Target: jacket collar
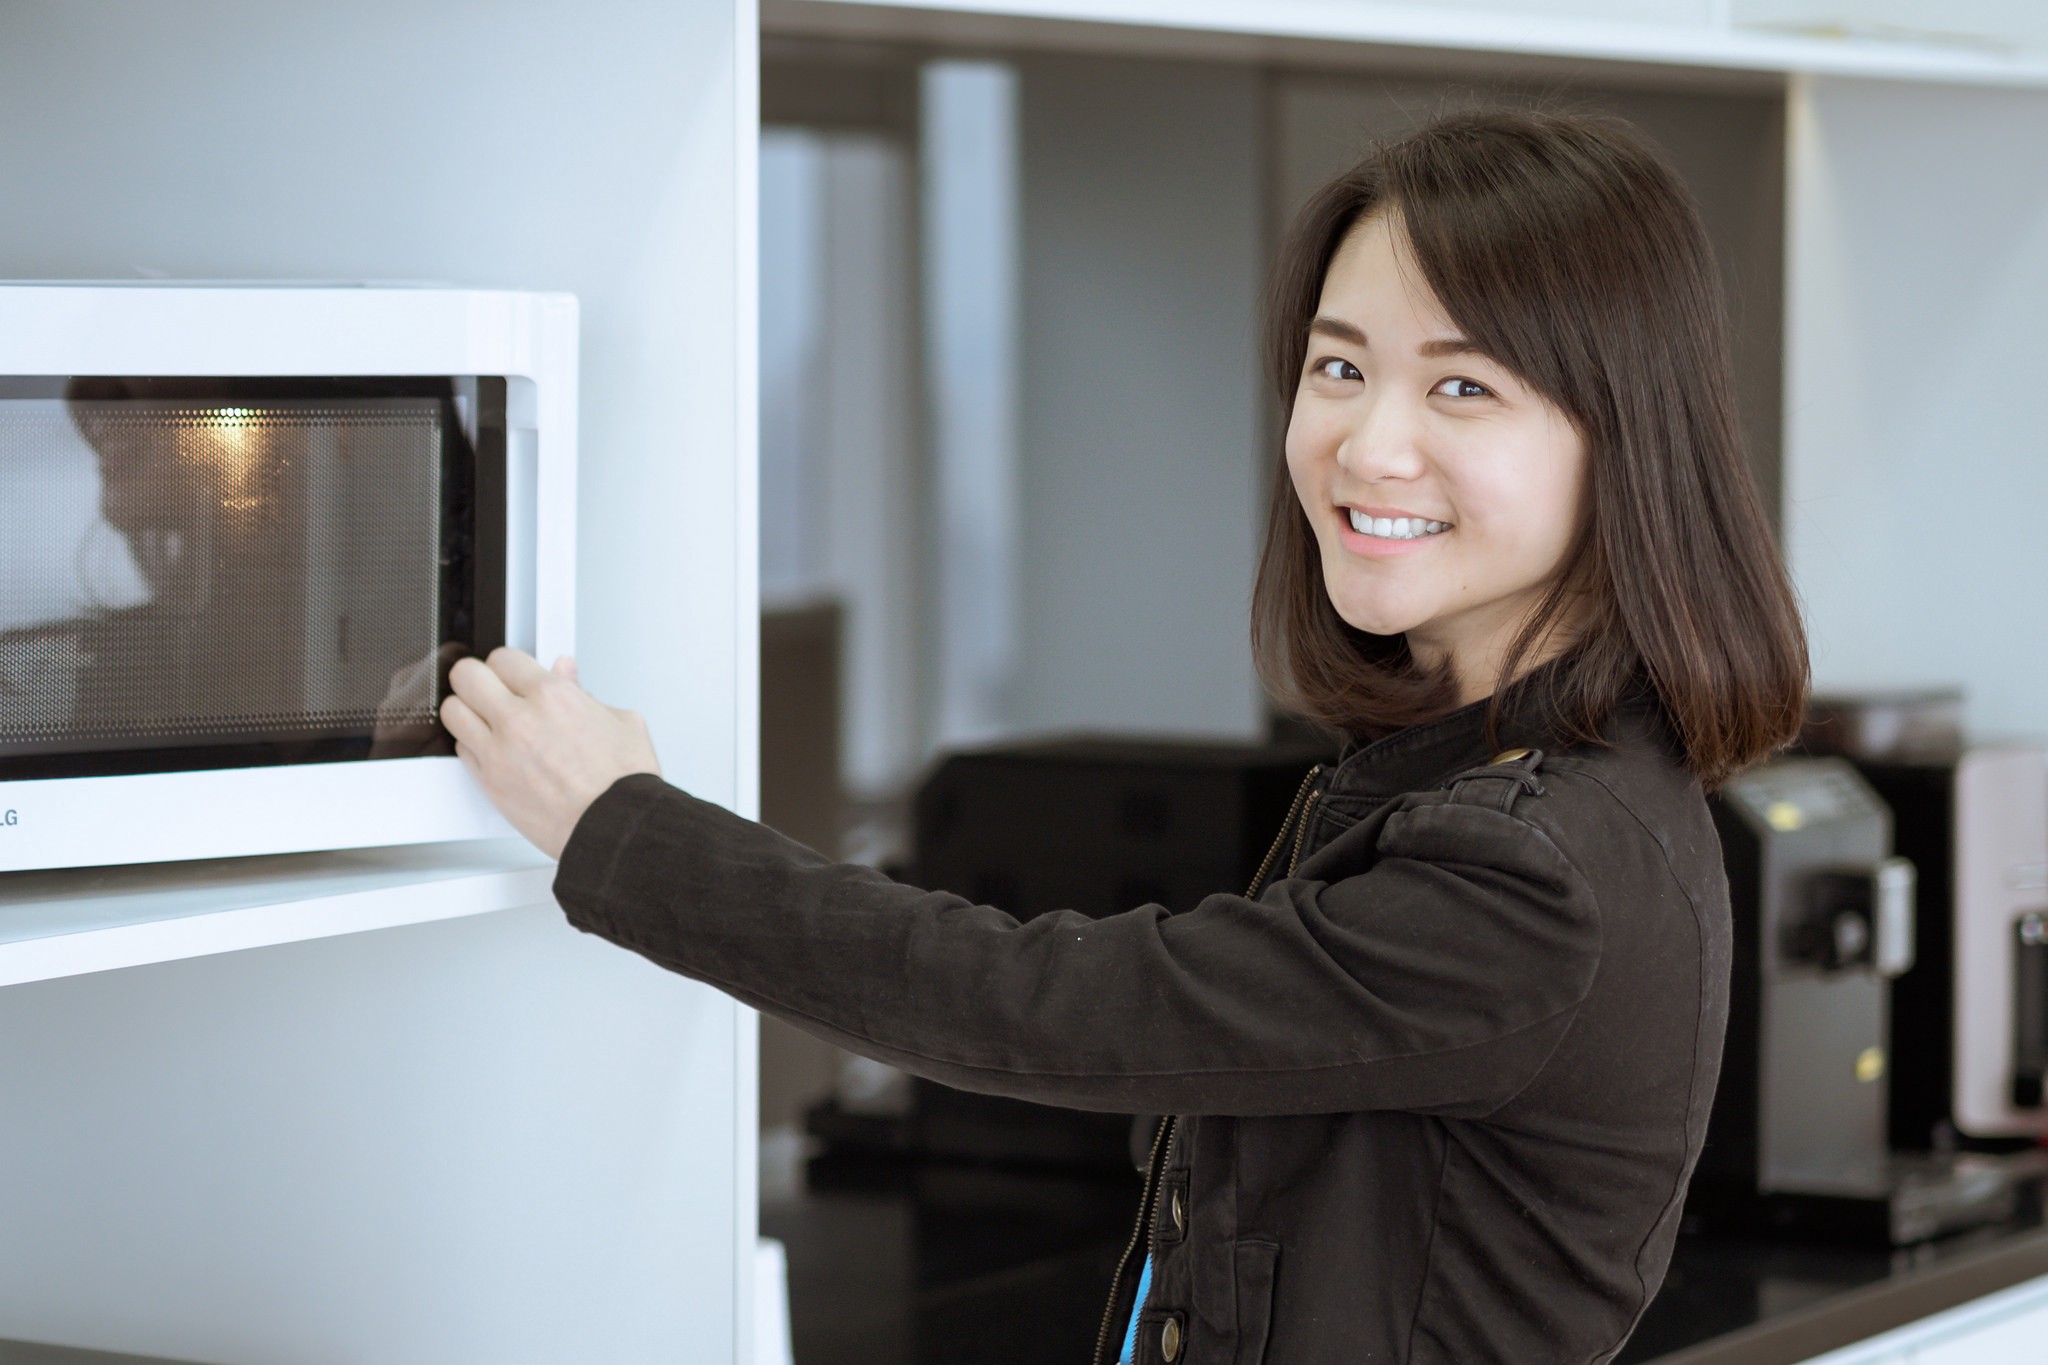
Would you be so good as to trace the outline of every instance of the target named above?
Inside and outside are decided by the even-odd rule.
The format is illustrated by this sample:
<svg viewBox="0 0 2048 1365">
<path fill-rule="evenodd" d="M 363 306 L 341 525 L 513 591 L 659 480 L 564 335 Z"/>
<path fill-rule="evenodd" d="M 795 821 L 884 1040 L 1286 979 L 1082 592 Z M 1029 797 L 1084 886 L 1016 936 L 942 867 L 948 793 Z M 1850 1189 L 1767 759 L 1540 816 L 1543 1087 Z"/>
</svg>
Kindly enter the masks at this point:
<svg viewBox="0 0 2048 1365">
<path fill-rule="evenodd" d="M 1384 798 L 1434 787 L 1451 775 L 1488 763 L 1501 748 L 1529 747 L 1554 752 L 1563 745 L 1543 705 L 1545 674 L 1563 661 L 1555 661 L 1536 670 L 1512 696 L 1499 721 L 1496 745 L 1489 745 L 1485 726 L 1492 698 L 1479 700 L 1434 720 L 1411 726 L 1371 741 L 1353 740 L 1344 746 L 1332 766 L 1325 789 L 1333 795 Z M 1615 708 L 1618 715 L 1656 706 L 1646 688 L 1625 697 Z"/>
</svg>

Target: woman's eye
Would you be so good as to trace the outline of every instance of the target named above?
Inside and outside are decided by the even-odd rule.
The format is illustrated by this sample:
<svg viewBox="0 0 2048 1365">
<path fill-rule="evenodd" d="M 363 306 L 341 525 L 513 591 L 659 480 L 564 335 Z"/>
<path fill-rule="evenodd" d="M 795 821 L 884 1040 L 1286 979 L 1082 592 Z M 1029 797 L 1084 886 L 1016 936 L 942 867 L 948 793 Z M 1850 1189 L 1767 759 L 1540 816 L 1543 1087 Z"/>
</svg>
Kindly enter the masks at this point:
<svg viewBox="0 0 2048 1365">
<path fill-rule="evenodd" d="M 1336 357 L 1329 357 L 1317 362 L 1313 370 L 1318 376 L 1341 381 L 1362 379 L 1362 373 L 1347 361 Z"/>
<path fill-rule="evenodd" d="M 1491 396 L 1491 391 L 1484 386 L 1468 379 L 1454 377 L 1439 382 L 1432 391 L 1438 395 L 1456 398 L 1469 398 Z"/>
</svg>

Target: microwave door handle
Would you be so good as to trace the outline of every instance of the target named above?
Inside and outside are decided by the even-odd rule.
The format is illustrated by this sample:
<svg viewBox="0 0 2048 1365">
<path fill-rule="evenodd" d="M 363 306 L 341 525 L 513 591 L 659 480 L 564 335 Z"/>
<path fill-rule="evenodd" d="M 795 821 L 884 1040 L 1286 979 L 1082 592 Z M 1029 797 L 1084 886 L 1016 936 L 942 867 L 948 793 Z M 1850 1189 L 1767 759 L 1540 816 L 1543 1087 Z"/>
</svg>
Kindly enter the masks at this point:
<svg viewBox="0 0 2048 1365">
<path fill-rule="evenodd" d="M 538 595 L 536 577 L 538 553 L 538 493 L 539 467 L 538 433 L 534 428 L 513 426 L 507 433 L 505 614 L 504 621 L 505 643 L 532 654 L 537 650 Z"/>
</svg>

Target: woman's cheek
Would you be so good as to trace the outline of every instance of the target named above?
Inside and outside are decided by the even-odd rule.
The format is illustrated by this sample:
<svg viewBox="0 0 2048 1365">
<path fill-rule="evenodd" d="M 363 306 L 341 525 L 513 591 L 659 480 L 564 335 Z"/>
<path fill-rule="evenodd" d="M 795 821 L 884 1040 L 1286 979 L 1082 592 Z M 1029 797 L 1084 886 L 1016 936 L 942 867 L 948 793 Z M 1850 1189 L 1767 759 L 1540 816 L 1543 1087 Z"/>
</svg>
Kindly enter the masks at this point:
<svg viewBox="0 0 2048 1365">
<path fill-rule="evenodd" d="M 1310 424 L 1299 404 L 1290 419 L 1283 446 L 1284 456 L 1297 491 L 1306 498 L 1311 486 L 1312 461 L 1310 457 Z"/>
<path fill-rule="evenodd" d="M 1312 462 L 1297 462 L 1290 451 L 1288 462 L 1290 479 L 1299 506 L 1320 537 L 1319 509 L 1328 501 L 1326 479 Z"/>
<path fill-rule="evenodd" d="M 1305 388 L 1298 396 L 1291 415 L 1288 436 L 1290 446 L 1299 444 L 1307 457 L 1319 459 L 1332 455 L 1341 441 L 1347 422 L 1348 404 L 1346 400 L 1329 396 Z"/>
</svg>

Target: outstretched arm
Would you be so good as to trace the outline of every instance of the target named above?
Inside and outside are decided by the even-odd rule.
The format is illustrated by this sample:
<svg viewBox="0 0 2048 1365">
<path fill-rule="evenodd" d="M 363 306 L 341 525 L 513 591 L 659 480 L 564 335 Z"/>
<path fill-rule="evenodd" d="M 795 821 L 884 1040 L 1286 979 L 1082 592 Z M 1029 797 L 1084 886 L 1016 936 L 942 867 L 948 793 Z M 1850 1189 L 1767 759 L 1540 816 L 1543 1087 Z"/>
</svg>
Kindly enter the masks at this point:
<svg viewBox="0 0 2048 1365">
<path fill-rule="evenodd" d="M 588 698 L 565 676 L 515 662 L 501 697 L 480 677 L 457 680 L 488 722 L 475 741 L 458 731 L 473 767 L 517 825 L 562 859 L 554 889 L 573 923 L 850 1049 L 961 1088 L 1111 1112 L 1263 1114 L 1402 1109 L 1479 1117 L 1511 1099 L 1547 1061 L 1590 987 L 1601 949 L 1598 907 L 1585 880 L 1543 832 L 1510 814 L 1433 795 L 1387 818 L 1360 873 L 1333 882 L 1283 879 L 1256 900 L 1216 894 L 1181 915 L 1150 905 L 1098 920 L 1063 911 L 1021 923 L 997 908 L 893 882 L 869 868 L 835 862 L 658 780 L 640 727 Z"/>
</svg>

